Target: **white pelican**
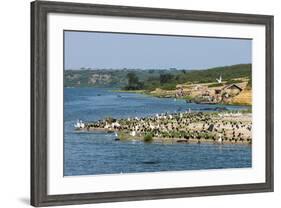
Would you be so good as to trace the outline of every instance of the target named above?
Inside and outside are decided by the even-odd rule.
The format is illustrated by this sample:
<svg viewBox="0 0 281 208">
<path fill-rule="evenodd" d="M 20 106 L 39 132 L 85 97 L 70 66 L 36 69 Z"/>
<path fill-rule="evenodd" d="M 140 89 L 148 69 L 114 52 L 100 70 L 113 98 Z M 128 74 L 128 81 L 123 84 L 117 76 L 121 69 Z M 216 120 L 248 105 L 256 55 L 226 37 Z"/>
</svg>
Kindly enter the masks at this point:
<svg viewBox="0 0 281 208">
<path fill-rule="evenodd" d="M 115 122 L 111 124 L 111 126 L 112 128 L 116 127 L 120 127 L 120 124 L 117 122 Z"/>
<path fill-rule="evenodd" d="M 220 143 L 222 143 L 222 139 L 220 134 L 219 136 L 218 141 Z"/>
<path fill-rule="evenodd" d="M 85 128 L 85 124 L 81 121 L 83 120 L 77 120 L 76 124 L 74 124 L 74 127 L 78 129 L 79 128 Z"/>
<path fill-rule="evenodd" d="M 78 119 L 75 125 L 74 123 L 74 127 L 76 128 L 80 128 L 80 121 Z"/>
<path fill-rule="evenodd" d="M 129 134 L 132 136 L 136 136 L 136 132 L 134 131 L 133 131 Z"/>
<path fill-rule="evenodd" d="M 106 121 L 106 125 L 103 127 L 107 129 L 111 127 L 110 126 Z"/>
</svg>

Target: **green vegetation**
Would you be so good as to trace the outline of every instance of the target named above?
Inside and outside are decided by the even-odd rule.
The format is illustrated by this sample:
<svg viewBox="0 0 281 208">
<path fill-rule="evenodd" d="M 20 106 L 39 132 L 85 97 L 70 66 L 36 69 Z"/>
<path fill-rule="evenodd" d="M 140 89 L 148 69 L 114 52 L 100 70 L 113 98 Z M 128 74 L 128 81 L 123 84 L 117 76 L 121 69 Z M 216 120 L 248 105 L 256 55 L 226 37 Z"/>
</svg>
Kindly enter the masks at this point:
<svg viewBox="0 0 281 208">
<path fill-rule="evenodd" d="M 226 84 L 232 84 L 237 83 L 241 83 L 244 81 L 242 80 L 231 79 L 227 81 Z"/>
<path fill-rule="evenodd" d="M 214 83 L 207 86 L 210 87 L 217 87 L 224 86 L 224 84 L 220 83 Z"/>
<path fill-rule="evenodd" d="M 242 81 L 234 79 L 243 77 L 244 78 L 251 79 L 251 64 L 241 64 L 237 65 L 221 67 L 218 67 L 205 70 L 179 70 L 169 71 L 164 74 L 160 74 L 159 76 L 150 77 L 145 83 L 144 81 L 143 89 L 150 91 L 159 88 L 165 90 L 171 90 L 176 89 L 176 84 L 195 83 L 206 83 L 213 82 L 221 75 L 223 76 L 223 80 L 227 83 L 239 83 Z M 212 85 L 208 87 L 213 87 L 222 86 L 223 84 L 216 83 Z"/>
<path fill-rule="evenodd" d="M 194 82 L 199 81 L 202 83 L 215 82 L 213 81 L 221 75 L 222 75 L 224 81 L 226 81 L 237 78 L 246 77 L 248 78 L 251 77 L 251 64 L 240 64 L 236 65 L 228 66 L 212 68 L 207 70 L 199 70 L 190 72 L 190 74 L 186 74 L 187 77 L 183 76 L 185 80 L 185 82 L 189 81 L 190 82 Z"/>
<path fill-rule="evenodd" d="M 122 140 L 126 140 L 129 139 L 129 134 L 128 134 L 124 132 L 120 131 L 119 133 L 118 131 L 118 139 Z"/>
<path fill-rule="evenodd" d="M 245 78 L 250 79 L 248 86 L 251 87 L 251 64 L 240 64 L 236 65 L 219 67 L 204 70 L 166 69 L 168 70 L 160 69 L 108 69 L 88 70 L 90 69 L 72 70 L 65 70 L 64 75 L 64 87 L 104 87 L 117 88 L 127 90 L 139 90 L 152 91 L 158 88 L 166 90 L 171 90 L 175 89 L 177 84 L 194 83 L 209 83 L 214 82 L 221 74 L 225 83 L 233 83 L 242 82 L 236 78 Z"/>
<path fill-rule="evenodd" d="M 144 142 L 152 142 L 153 138 L 152 134 L 150 133 L 146 133 L 144 137 Z"/>
<path fill-rule="evenodd" d="M 139 81 L 139 80 L 135 72 L 130 72 L 127 74 L 128 84 L 123 88 L 126 90 L 139 90 L 143 89 L 143 87 L 144 83 Z"/>
<path fill-rule="evenodd" d="M 165 84 L 158 87 L 164 90 L 175 90 L 176 88 L 176 83 L 169 83 Z"/>
<path fill-rule="evenodd" d="M 160 74 L 159 78 L 160 84 L 163 84 L 172 82 L 174 78 L 174 75 L 170 74 Z"/>
</svg>

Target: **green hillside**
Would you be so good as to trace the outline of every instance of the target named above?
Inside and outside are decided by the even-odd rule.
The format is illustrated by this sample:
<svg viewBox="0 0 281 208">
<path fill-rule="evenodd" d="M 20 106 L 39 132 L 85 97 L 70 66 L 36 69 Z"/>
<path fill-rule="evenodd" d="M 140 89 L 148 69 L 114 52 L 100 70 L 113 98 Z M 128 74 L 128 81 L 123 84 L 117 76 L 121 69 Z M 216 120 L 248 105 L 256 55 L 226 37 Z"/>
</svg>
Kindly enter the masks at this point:
<svg viewBox="0 0 281 208">
<path fill-rule="evenodd" d="M 111 87 L 129 90 L 152 90 L 156 88 L 167 89 L 175 89 L 176 84 L 191 83 L 206 83 L 213 82 L 221 75 L 224 81 L 231 83 L 238 82 L 234 79 L 245 77 L 251 80 L 251 64 L 240 64 L 238 65 L 226 66 L 207 69 L 205 70 L 188 70 L 166 69 L 168 70 L 150 69 L 145 70 L 139 69 L 120 69 L 116 70 L 112 69 L 101 70 L 65 70 L 64 75 L 64 87 Z"/>
</svg>

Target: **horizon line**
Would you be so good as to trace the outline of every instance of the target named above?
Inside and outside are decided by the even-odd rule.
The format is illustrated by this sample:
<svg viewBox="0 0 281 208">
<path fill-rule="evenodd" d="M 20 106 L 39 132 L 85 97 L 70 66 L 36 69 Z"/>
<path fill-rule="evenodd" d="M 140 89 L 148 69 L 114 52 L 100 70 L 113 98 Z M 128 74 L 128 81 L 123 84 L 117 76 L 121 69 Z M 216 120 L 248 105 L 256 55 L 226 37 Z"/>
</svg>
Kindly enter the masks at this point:
<svg viewBox="0 0 281 208">
<path fill-rule="evenodd" d="M 64 70 L 99 70 L 183 70 L 187 71 L 198 70 L 205 70 L 217 68 L 223 67 L 227 67 L 239 65 L 250 65 L 253 63 L 240 63 L 236 64 L 224 65 L 213 66 L 215 67 L 201 68 L 195 68 L 191 69 L 185 68 L 170 67 L 166 68 L 159 68 L 151 67 L 153 68 L 148 67 L 144 68 L 137 68 L 139 67 L 134 68 L 130 67 L 114 68 L 105 68 L 99 67 L 101 68 L 95 67 L 85 67 L 85 66 L 78 68 L 69 68 L 65 69 L 64 67 Z"/>
</svg>

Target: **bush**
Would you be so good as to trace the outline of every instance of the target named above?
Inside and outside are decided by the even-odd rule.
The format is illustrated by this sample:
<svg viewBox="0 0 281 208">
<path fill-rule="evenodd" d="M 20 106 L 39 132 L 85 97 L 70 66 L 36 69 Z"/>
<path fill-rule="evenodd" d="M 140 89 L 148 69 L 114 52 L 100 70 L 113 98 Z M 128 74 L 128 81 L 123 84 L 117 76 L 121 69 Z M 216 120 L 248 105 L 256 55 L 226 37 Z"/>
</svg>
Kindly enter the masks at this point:
<svg viewBox="0 0 281 208">
<path fill-rule="evenodd" d="M 139 90 L 143 89 L 144 85 L 144 83 L 139 81 L 139 79 L 136 74 L 137 73 L 131 72 L 127 74 L 128 84 L 128 85 L 123 88 L 126 90 Z"/>
<path fill-rule="evenodd" d="M 129 137 L 129 135 L 123 132 L 118 132 L 118 139 L 123 140 L 127 140 Z"/>
<path fill-rule="evenodd" d="M 152 91 L 156 89 L 159 85 L 159 82 L 152 80 L 153 81 L 149 81 L 145 82 L 144 87 L 145 90 Z"/>
<path fill-rule="evenodd" d="M 159 78 L 161 84 L 167 83 L 171 82 L 174 76 L 171 74 L 161 74 Z"/>
<path fill-rule="evenodd" d="M 152 134 L 148 133 L 146 134 L 145 134 L 144 138 L 144 142 L 150 142 L 154 139 L 153 138 Z"/>
</svg>

